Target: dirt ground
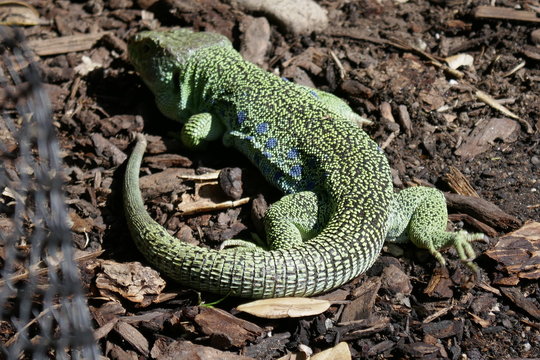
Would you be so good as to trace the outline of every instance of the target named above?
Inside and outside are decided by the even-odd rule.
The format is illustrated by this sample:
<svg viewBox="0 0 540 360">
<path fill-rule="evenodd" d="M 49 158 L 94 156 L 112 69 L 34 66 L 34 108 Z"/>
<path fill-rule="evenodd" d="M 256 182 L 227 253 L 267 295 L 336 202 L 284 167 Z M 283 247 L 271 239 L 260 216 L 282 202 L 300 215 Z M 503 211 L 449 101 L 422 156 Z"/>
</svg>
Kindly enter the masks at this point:
<svg viewBox="0 0 540 360">
<path fill-rule="evenodd" d="M 504 10 L 497 20 L 477 11 L 493 2 L 457 0 L 410 1 L 402 0 L 319 1 L 318 5 L 327 10 L 329 24 L 325 29 L 295 36 L 284 23 L 262 11 L 248 11 L 226 1 L 125 0 L 63 1 L 30 1 L 45 22 L 23 30 L 40 56 L 39 64 L 48 87 L 66 165 L 66 185 L 75 241 L 79 250 L 100 255 L 80 263 L 102 354 L 112 359 L 171 358 L 182 354 L 187 358 L 228 359 L 241 358 L 274 359 L 293 353 L 325 350 L 345 341 L 353 358 L 384 358 L 519 359 L 540 358 L 540 237 L 540 148 L 540 37 L 537 20 L 519 18 L 519 11 L 540 14 L 539 1 L 496 1 Z M 120 184 L 135 132 L 149 134 L 149 148 L 140 181 L 150 214 L 176 237 L 197 245 L 217 247 L 222 240 L 259 231 L 260 209 L 281 195 L 267 184 L 254 167 L 234 151 L 216 143 L 200 154 L 184 150 L 177 139 L 180 125 L 159 114 L 152 97 L 127 60 L 127 39 L 142 30 L 177 26 L 217 32 L 229 36 L 236 48 L 263 68 L 300 83 L 329 91 L 345 99 L 360 114 L 373 122 L 363 127 L 388 155 L 396 189 L 417 185 L 434 186 L 447 192 L 452 226 L 490 235 L 488 240 L 474 244 L 481 276 L 477 280 L 452 249 L 444 252 L 448 268 L 442 268 L 426 251 L 387 245 L 372 270 L 324 297 L 334 303 L 322 314 L 282 320 L 258 318 L 234 310 L 243 300 L 228 298 L 213 307 L 197 307 L 220 298 L 184 288 L 140 265 L 149 266 L 133 245 L 122 213 Z M 217 204 L 230 199 L 231 189 L 215 171 L 227 168 L 230 179 L 242 179 L 241 206 L 221 209 Z M 85 35 L 55 52 L 49 39 Z M 452 69 L 450 56 L 459 55 L 473 64 Z"/>
</svg>

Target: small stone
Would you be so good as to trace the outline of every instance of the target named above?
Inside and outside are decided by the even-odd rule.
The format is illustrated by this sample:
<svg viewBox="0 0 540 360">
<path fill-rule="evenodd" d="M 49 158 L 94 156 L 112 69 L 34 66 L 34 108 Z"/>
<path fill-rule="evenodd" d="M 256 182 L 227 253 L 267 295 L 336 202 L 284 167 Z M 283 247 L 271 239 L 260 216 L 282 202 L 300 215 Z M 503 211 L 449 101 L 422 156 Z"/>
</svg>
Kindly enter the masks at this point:
<svg viewBox="0 0 540 360">
<path fill-rule="evenodd" d="M 237 0 L 236 3 L 245 10 L 257 13 L 262 13 L 275 20 L 289 32 L 296 34 L 306 34 L 315 31 L 322 31 L 327 27 L 328 23 L 327 11 L 318 4 L 311 0 L 306 0 L 288 1 L 284 0 L 274 1 L 252 0 Z"/>
<path fill-rule="evenodd" d="M 540 167 L 540 157 L 535 155 L 531 157 L 531 163 L 537 167 Z"/>
<path fill-rule="evenodd" d="M 540 43 L 540 29 L 535 29 L 537 30 L 532 31 L 531 36 L 531 40 L 534 44 L 539 45 Z"/>
</svg>

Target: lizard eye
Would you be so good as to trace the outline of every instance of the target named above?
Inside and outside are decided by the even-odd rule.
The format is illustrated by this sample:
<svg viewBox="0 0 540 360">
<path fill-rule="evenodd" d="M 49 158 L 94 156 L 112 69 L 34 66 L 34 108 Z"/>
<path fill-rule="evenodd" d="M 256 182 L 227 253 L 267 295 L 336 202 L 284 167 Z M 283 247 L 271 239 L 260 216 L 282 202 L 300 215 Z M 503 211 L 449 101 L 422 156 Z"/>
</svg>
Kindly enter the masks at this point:
<svg viewBox="0 0 540 360">
<path fill-rule="evenodd" d="M 139 50 L 141 55 L 146 56 L 144 55 L 148 55 L 151 51 L 151 47 L 149 43 L 147 42 L 143 42 L 145 43 L 140 44 Z"/>
</svg>

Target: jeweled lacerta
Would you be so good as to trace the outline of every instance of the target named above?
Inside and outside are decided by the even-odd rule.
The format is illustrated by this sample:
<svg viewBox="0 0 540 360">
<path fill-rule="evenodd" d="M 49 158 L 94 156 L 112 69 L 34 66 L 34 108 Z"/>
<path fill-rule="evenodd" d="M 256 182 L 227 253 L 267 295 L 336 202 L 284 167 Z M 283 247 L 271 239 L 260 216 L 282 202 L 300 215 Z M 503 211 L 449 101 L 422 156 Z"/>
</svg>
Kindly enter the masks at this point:
<svg viewBox="0 0 540 360">
<path fill-rule="evenodd" d="M 351 280 L 370 267 L 377 257 L 385 240 L 401 241 L 407 238 L 419 247 L 428 249 L 443 265 L 445 261 L 438 250 L 447 246 L 455 246 L 461 259 L 470 263 L 475 254 L 469 242 L 483 235 L 446 232 L 447 212 L 444 197 L 438 190 L 425 187 L 413 187 L 394 194 L 387 160 L 381 149 L 354 122 L 357 116 L 345 102 L 331 94 L 294 84 L 244 61 L 224 36 L 211 33 L 194 33 L 188 30 L 139 32 L 129 43 L 129 57 L 136 70 L 154 94 L 159 109 L 168 117 L 184 123 L 181 138 L 187 147 L 200 148 L 205 142 L 221 139 L 226 146 L 233 146 L 245 155 L 257 166 L 268 181 L 287 194 L 268 209 L 264 219 L 269 250 L 245 246 L 220 251 L 190 245 L 172 236 L 147 214 L 139 189 L 138 174 L 146 143 L 142 134 L 128 162 L 124 185 L 124 205 L 128 226 L 138 248 L 152 264 L 180 283 L 200 290 L 251 298 L 314 295 L 337 287 Z"/>
</svg>

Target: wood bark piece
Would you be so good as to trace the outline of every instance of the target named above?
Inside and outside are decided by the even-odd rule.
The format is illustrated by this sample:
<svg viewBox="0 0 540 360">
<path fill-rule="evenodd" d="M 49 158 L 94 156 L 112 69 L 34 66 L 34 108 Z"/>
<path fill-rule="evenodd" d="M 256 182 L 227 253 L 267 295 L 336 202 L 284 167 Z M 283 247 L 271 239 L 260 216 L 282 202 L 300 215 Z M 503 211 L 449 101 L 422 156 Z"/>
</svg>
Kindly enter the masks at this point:
<svg viewBox="0 0 540 360">
<path fill-rule="evenodd" d="M 491 143 L 497 139 L 501 139 L 506 142 L 511 142 L 510 136 L 519 129 L 519 124 L 513 120 L 505 118 L 491 118 L 484 126 L 474 129 L 469 138 L 467 138 L 459 148 L 455 152 L 456 155 L 460 156 L 465 160 L 469 160 L 482 153 L 488 150 L 492 147 Z"/>
<path fill-rule="evenodd" d="M 164 154 L 149 156 L 145 156 L 144 161 L 149 167 L 163 169 L 171 168 L 176 167 L 188 167 L 192 166 L 192 161 L 188 158 L 184 156 L 177 154 L 172 154 L 166 153 L 168 154 Z"/>
<path fill-rule="evenodd" d="M 499 234 L 494 228 L 476 219 L 470 215 L 466 214 L 449 214 L 448 219 L 452 222 L 462 222 L 466 224 L 477 231 L 482 233 L 489 237 L 495 237 Z"/>
<path fill-rule="evenodd" d="M 531 299 L 527 298 L 522 294 L 518 288 L 513 288 L 501 287 L 501 292 L 517 306 L 535 318 L 535 319 L 540 320 L 540 307 Z"/>
<path fill-rule="evenodd" d="M 432 276 L 429 283 L 424 291 L 424 293 L 431 297 L 438 298 L 453 298 L 453 291 L 452 289 L 453 283 L 451 279 L 447 267 L 436 267 Z"/>
<path fill-rule="evenodd" d="M 271 43 L 270 39 L 271 35 L 271 29 L 268 20 L 264 17 L 257 17 L 245 16 L 240 23 L 240 30 L 242 33 L 242 38 L 240 52 L 245 60 L 256 64 L 260 66 L 265 66 L 265 57 Z"/>
<path fill-rule="evenodd" d="M 364 329 L 356 330 L 344 334 L 341 340 L 350 342 L 355 340 L 359 338 L 382 332 L 390 326 L 390 318 L 386 317 L 372 316 L 372 318 L 368 320 L 362 320 L 362 326 L 370 326 Z"/>
<path fill-rule="evenodd" d="M 127 155 L 114 144 L 99 133 L 95 133 L 90 135 L 95 147 L 97 155 L 101 157 L 110 158 L 114 165 L 120 165 L 127 159 Z"/>
<path fill-rule="evenodd" d="M 259 342 L 255 344 L 249 345 L 242 349 L 241 354 L 250 357 L 257 359 L 274 358 L 273 354 L 280 354 L 290 340 L 291 334 L 288 332 L 282 333 L 274 334 L 270 337 L 266 337 Z"/>
<path fill-rule="evenodd" d="M 149 352 L 149 345 L 146 339 L 136 328 L 131 325 L 127 323 L 122 321 L 118 321 L 114 327 L 115 331 L 126 341 L 134 347 L 137 351 L 146 356 L 148 356 Z"/>
<path fill-rule="evenodd" d="M 531 280 L 540 279 L 540 223 L 536 222 L 531 222 L 526 224 L 521 228 L 500 238 L 498 242 L 493 249 L 486 251 L 486 255 L 499 263 L 499 268 L 503 270 L 512 277 L 527 279 Z"/>
<path fill-rule="evenodd" d="M 98 326 L 102 327 L 106 325 L 106 324 L 119 318 L 119 315 L 123 315 L 126 313 L 126 309 L 119 303 L 114 301 L 109 302 L 105 303 L 98 308 L 91 306 L 89 308 L 92 315 Z"/>
<path fill-rule="evenodd" d="M 169 344 L 166 343 L 164 339 L 158 339 L 152 349 L 151 354 L 152 358 L 156 359 L 165 360 L 192 359 L 217 360 L 253 360 L 253 358 L 235 354 L 230 352 L 221 351 L 210 347 L 194 344 L 189 341 L 175 341 Z"/>
<path fill-rule="evenodd" d="M 439 322 L 430 323 L 422 325 L 422 328 L 425 334 L 428 334 L 438 339 L 451 337 L 456 336 L 460 338 L 463 334 L 464 326 L 463 320 L 444 320 Z"/>
<path fill-rule="evenodd" d="M 99 33 L 74 35 L 48 39 L 44 39 L 30 40 L 28 43 L 29 47 L 39 56 L 56 55 L 65 53 L 82 51 L 91 49 L 94 44 L 105 35 L 111 32 L 101 32 Z"/>
<path fill-rule="evenodd" d="M 404 270 L 393 264 L 391 264 L 384 268 L 381 278 L 382 279 L 381 284 L 382 288 L 387 290 L 395 294 L 403 294 L 407 296 L 411 294 L 413 288 L 411 284 L 409 276 L 402 271 Z"/>
<path fill-rule="evenodd" d="M 203 333 L 210 336 L 212 344 L 218 348 L 225 349 L 232 347 L 239 347 L 243 346 L 249 341 L 253 342 L 255 339 L 263 334 L 264 330 L 258 326 L 248 321 L 238 318 L 223 310 L 214 308 L 200 307 L 199 312 L 194 318 L 194 322 L 200 327 Z"/>
<path fill-rule="evenodd" d="M 540 22 L 540 19 L 535 12 L 519 10 L 515 10 L 511 8 L 504 7 L 488 6 L 478 6 L 474 11 L 474 16 L 477 18 L 484 18 L 499 19 L 519 21 L 534 22 Z"/>
<path fill-rule="evenodd" d="M 453 166 L 449 166 L 449 172 L 446 174 L 445 179 L 452 190 L 458 194 L 473 197 L 479 198 L 480 197 L 471 185 L 467 178 L 460 172 L 460 170 Z"/>
<path fill-rule="evenodd" d="M 368 318 L 373 312 L 373 308 L 378 291 L 381 286 L 381 279 L 377 277 L 368 280 L 364 283 L 355 291 L 357 298 L 345 307 L 341 317 L 340 322 L 345 323 L 356 320 Z"/>
<path fill-rule="evenodd" d="M 398 108 L 398 120 L 401 126 L 405 129 L 405 133 L 410 137 L 412 134 L 413 125 L 410 119 L 410 116 L 407 107 L 404 105 L 399 105 Z"/>
<path fill-rule="evenodd" d="M 517 228 L 522 223 L 518 219 L 506 213 L 494 204 L 484 199 L 465 196 L 457 194 L 445 193 L 447 205 L 450 209 L 467 214 L 483 222 L 496 229 L 509 231 Z"/>
</svg>

